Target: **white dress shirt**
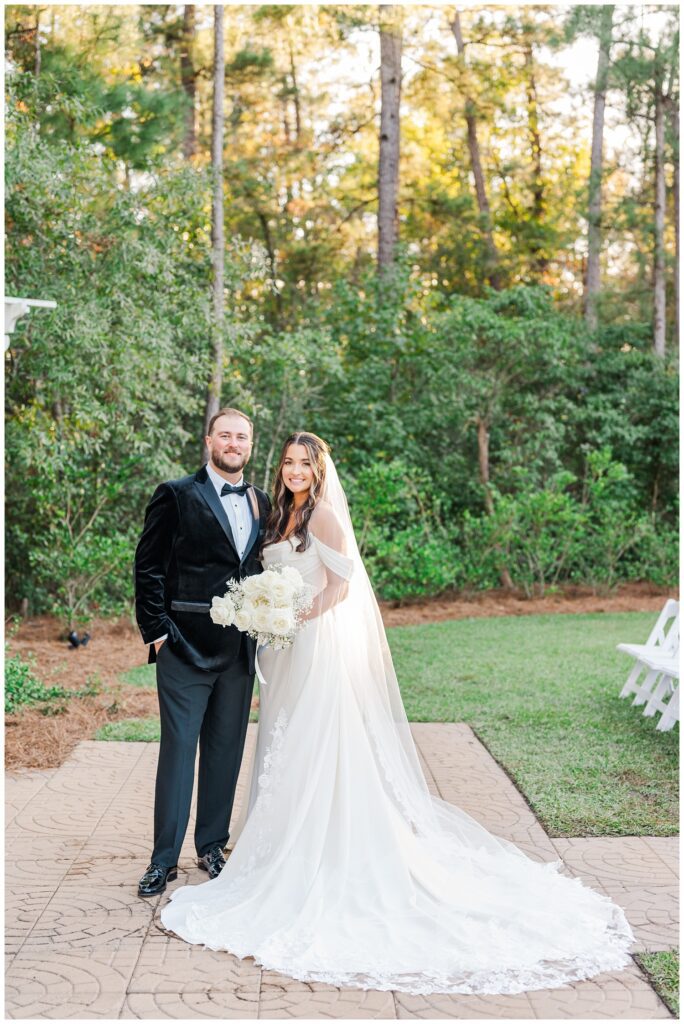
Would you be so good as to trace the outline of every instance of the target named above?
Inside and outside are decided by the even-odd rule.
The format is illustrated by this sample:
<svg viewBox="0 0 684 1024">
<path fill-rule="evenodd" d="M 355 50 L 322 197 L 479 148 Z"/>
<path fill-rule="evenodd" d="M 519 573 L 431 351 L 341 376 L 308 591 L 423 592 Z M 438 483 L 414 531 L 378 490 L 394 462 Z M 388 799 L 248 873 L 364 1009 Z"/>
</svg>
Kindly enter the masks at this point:
<svg viewBox="0 0 684 1024">
<path fill-rule="evenodd" d="M 221 496 L 221 491 L 226 480 L 208 462 L 206 467 L 209 478 L 214 486 L 225 511 L 231 528 L 233 538 L 238 555 L 242 558 L 252 527 L 252 516 L 246 494 L 242 495 L 234 493 Z M 165 634 L 151 643 L 158 643 L 166 639 L 169 634 Z M 245 481 L 243 476 L 234 486 L 239 486 Z"/>
<path fill-rule="evenodd" d="M 242 495 L 234 493 L 221 496 L 221 490 L 227 481 L 208 463 L 206 467 L 208 475 L 215 487 L 229 521 L 236 549 L 240 558 L 242 558 L 252 527 L 252 518 L 246 494 Z M 243 484 L 245 478 L 241 477 L 234 486 L 239 486 Z"/>
</svg>

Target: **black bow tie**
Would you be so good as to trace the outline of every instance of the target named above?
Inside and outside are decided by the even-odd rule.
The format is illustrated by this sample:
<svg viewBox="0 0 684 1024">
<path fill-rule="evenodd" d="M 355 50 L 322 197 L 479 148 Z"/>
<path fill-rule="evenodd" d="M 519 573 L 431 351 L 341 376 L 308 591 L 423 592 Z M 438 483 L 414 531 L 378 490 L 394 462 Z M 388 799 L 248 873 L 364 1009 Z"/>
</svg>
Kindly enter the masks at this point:
<svg viewBox="0 0 684 1024">
<path fill-rule="evenodd" d="M 246 495 L 249 485 L 245 483 L 238 485 L 232 485 L 228 483 L 224 483 L 221 492 L 221 497 L 230 494 Z"/>
</svg>

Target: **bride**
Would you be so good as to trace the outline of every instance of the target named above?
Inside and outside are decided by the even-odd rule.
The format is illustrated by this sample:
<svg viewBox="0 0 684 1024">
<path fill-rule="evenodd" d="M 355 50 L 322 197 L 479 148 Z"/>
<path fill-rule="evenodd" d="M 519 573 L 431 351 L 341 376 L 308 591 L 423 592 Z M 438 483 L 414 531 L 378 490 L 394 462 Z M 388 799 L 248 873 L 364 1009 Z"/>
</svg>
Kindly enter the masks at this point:
<svg viewBox="0 0 684 1024">
<path fill-rule="evenodd" d="M 221 875 L 204 884 L 177 889 L 161 913 L 162 925 L 188 942 L 254 959 L 264 967 L 301 980 L 417 994 L 436 992 L 497 994 L 552 987 L 626 966 L 633 936 L 622 910 L 607 898 L 557 872 L 561 864 L 539 864 L 509 842 L 491 835 L 465 812 L 429 795 L 402 703 L 379 611 L 357 545 L 344 493 L 326 444 L 313 433 L 292 434 L 284 444 L 276 479 L 274 505 L 262 552 L 263 566 L 283 563 L 295 566 L 317 593 L 307 621 L 289 649 L 259 651 L 260 721 L 248 800 L 233 851 Z"/>
</svg>

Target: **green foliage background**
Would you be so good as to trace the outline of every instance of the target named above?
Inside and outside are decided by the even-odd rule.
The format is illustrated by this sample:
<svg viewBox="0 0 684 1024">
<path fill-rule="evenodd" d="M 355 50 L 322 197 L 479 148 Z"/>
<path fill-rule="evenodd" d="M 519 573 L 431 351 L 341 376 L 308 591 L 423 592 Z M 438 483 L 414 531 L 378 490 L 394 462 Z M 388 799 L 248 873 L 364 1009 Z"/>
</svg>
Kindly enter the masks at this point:
<svg viewBox="0 0 684 1024">
<path fill-rule="evenodd" d="M 568 581 L 610 586 L 622 579 L 676 580 L 677 369 L 674 355 L 654 356 L 642 281 L 628 276 L 605 296 L 599 333 L 588 333 L 574 298 L 561 287 L 564 252 L 571 237 L 579 237 L 585 183 L 574 155 L 557 136 L 544 139 L 558 189 L 550 180 L 545 224 L 531 221 L 525 193 L 530 178 L 522 151 L 509 210 L 494 210 L 507 288 L 487 289 L 482 271 L 485 255 L 463 152 L 440 164 L 442 133 L 453 123 L 457 89 L 442 78 L 431 93 L 421 72 L 407 89 L 403 181 L 418 199 L 402 213 L 402 245 L 394 275 L 377 280 L 367 201 L 335 227 L 336 211 L 359 192 L 367 195 L 375 172 L 359 99 L 316 132 L 324 97 L 311 85 L 296 86 L 301 121 L 297 143 L 276 138 L 281 116 L 291 116 L 294 87 L 285 69 L 312 61 L 323 38 L 343 54 L 354 32 L 369 30 L 360 12 L 234 8 L 226 155 L 227 250 L 224 397 L 256 418 L 252 479 L 268 488 L 282 437 L 293 429 L 312 429 L 329 440 L 349 494 L 364 557 L 380 597 L 404 600 L 453 588 L 498 586 L 503 569 L 529 595 Z M 211 353 L 211 181 L 206 161 L 206 88 L 199 79 L 199 155 L 183 161 L 179 152 L 186 101 L 177 81 L 178 32 L 170 8 L 73 11 L 43 42 L 40 76 L 32 66 L 35 38 L 22 29 L 9 36 L 12 63 L 7 81 L 7 293 L 56 300 L 54 313 L 35 312 L 19 322 L 6 362 L 7 592 L 10 605 L 55 612 L 74 622 L 94 611 L 118 613 L 132 598 L 132 558 L 145 506 L 157 482 L 196 470 Z M 514 9 L 498 31 L 504 57 L 494 78 L 475 62 L 483 129 L 495 144 L 507 98 L 522 86 L 513 55 L 521 32 L 555 46 L 542 12 L 525 15 Z M 648 195 L 624 192 L 616 209 L 638 211 L 628 230 L 648 239 Z M 486 424 L 491 478 L 483 481 L 478 463 L 478 424 Z M 35 7 L 8 8 L 8 26 L 30 24 Z M 244 47 L 238 29 L 250 20 L 256 41 Z M 626 118 L 642 94 L 627 90 Z M 67 19 L 91 19 L 79 35 Z M 553 67 L 543 67 L 540 82 L 553 82 Z"/>
</svg>

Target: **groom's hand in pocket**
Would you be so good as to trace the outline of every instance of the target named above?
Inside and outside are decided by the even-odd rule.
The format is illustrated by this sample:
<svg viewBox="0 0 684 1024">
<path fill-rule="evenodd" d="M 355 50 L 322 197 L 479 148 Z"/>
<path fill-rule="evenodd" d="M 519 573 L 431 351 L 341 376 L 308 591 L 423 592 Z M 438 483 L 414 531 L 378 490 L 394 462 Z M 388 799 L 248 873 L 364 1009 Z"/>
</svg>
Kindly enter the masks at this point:
<svg viewBox="0 0 684 1024">
<path fill-rule="evenodd" d="M 166 638 L 163 639 L 158 641 L 154 642 L 155 652 L 158 654 L 161 648 L 165 643 L 166 642 Z"/>
</svg>

